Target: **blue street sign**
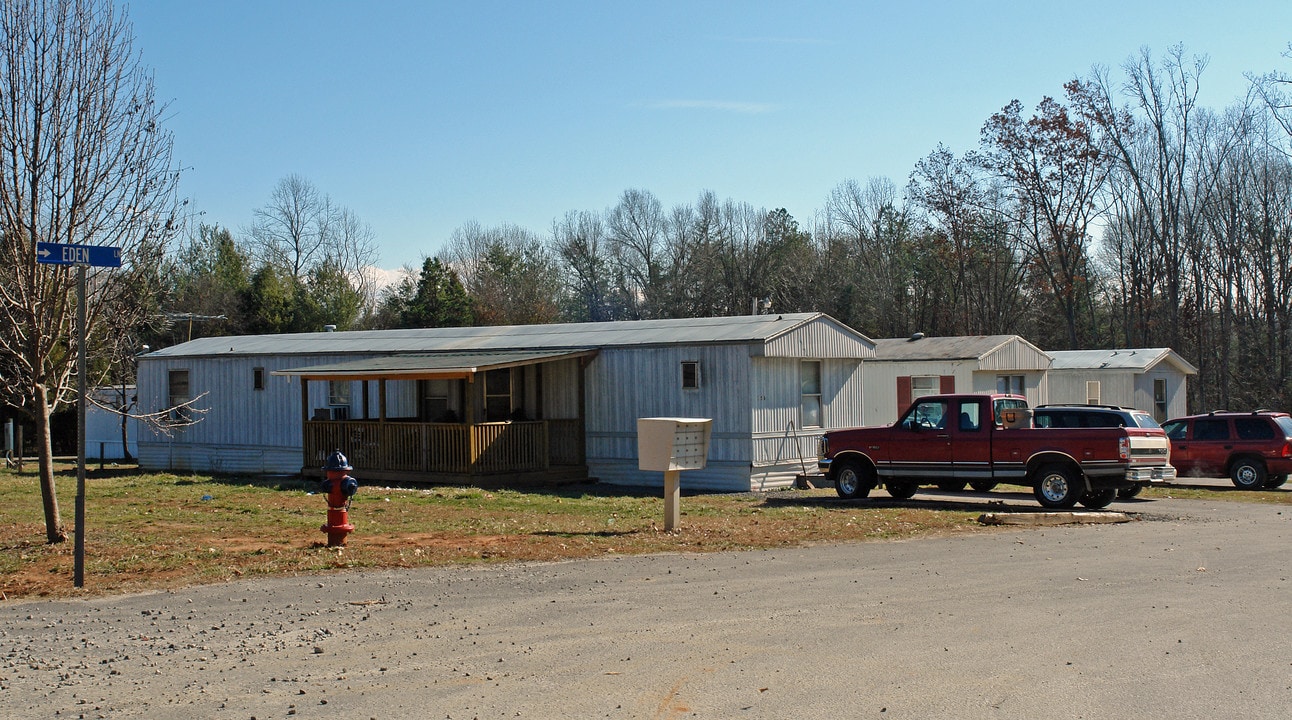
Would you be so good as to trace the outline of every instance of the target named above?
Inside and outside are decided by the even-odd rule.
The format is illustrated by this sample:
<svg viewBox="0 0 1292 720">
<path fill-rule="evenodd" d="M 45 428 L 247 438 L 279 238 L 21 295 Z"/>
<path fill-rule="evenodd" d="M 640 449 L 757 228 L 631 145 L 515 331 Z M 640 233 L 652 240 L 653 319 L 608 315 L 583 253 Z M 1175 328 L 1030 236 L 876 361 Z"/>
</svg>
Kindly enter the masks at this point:
<svg viewBox="0 0 1292 720">
<path fill-rule="evenodd" d="M 116 247 L 37 242 L 37 262 L 43 264 L 68 265 L 85 265 L 99 267 L 121 267 L 120 248 Z"/>
</svg>

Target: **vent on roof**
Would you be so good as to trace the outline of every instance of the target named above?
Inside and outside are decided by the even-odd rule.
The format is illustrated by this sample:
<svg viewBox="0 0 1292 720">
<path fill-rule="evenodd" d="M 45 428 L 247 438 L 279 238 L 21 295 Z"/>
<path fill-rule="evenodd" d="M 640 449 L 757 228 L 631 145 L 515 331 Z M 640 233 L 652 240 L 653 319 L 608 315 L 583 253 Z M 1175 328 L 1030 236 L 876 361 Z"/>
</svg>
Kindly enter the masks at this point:
<svg viewBox="0 0 1292 720">
<path fill-rule="evenodd" d="M 324 325 L 324 332 L 336 332 L 336 325 L 332 324 Z"/>
<path fill-rule="evenodd" d="M 910 337 L 907 342 L 913 342 L 921 340 L 925 337 L 925 334 L 921 332 L 914 332 Z"/>
</svg>

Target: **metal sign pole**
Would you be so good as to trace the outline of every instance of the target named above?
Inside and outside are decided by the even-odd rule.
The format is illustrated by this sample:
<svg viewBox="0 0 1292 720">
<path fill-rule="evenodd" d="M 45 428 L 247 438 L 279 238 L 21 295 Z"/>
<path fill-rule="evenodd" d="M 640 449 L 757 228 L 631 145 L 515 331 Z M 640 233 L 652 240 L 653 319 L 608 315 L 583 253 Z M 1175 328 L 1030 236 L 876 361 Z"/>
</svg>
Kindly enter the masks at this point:
<svg viewBox="0 0 1292 720">
<path fill-rule="evenodd" d="M 85 523 L 86 485 L 86 418 L 87 364 L 85 348 L 86 338 L 86 265 L 77 265 L 78 283 L 77 337 L 78 356 L 77 360 L 78 382 L 78 423 L 77 490 L 75 507 L 74 587 L 84 587 Z"/>
</svg>

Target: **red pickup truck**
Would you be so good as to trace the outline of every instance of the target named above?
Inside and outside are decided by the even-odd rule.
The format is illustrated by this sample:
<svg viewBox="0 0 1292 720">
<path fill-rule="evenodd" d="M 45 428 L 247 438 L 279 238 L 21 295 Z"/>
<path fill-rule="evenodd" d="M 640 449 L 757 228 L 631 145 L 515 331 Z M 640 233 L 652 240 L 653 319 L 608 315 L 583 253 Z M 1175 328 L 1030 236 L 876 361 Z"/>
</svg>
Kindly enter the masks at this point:
<svg viewBox="0 0 1292 720">
<path fill-rule="evenodd" d="M 1024 398 L 1015 395 L 960 394 L 919 397 L 893 426 L 853 428 L 828 432 L 822 437 L 818 462 L 820 470 L 834 482 L 840 497 L 863 498 L 882 481 L 891 496 L 902 499 L 911 497 L 920 484 L 962 480 L 976 486 L 1005 483 L 1032 487 L 1039 504 L 1052 508 L 1070 508 L 1078 502 L 1093 509 L 1107 506 L 1116 496 L 1117 490 L 1173 479 L 1176 471 L 1170 464 L 1170 443 L 1162 429 L 1130 427 L 1086 428 L 1036 428 L 1030 423 L 1031 413 Z"/>
</svg>

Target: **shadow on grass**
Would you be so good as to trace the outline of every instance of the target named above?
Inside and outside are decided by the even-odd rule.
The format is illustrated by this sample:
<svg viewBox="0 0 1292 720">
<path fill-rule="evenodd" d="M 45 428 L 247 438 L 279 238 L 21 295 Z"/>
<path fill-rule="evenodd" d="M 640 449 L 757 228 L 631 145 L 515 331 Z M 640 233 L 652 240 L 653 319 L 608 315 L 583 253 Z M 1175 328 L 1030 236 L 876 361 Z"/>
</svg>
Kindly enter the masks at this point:
<svg viewBox="0 0 1292 720">
<path fill-rule="evenodd" d="M 549 537 L 567 537 L 571 538 L 576 537 L 620 537 L 640 534 L 640 530 L 623 530 L 615 531 L 603 530 L 601 531 L 571 532 L 572 531 L 537 531 L 529 534 L 534 536 Z"/>
</svg>

